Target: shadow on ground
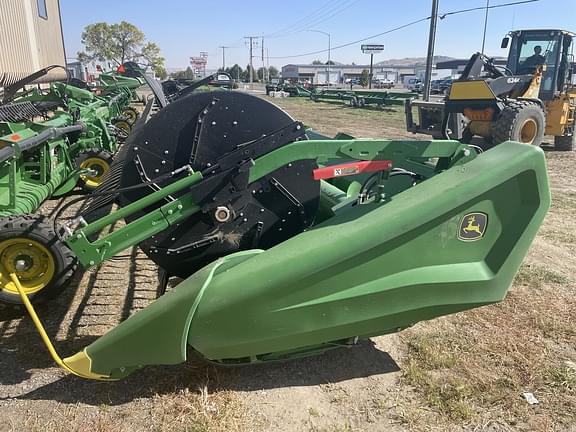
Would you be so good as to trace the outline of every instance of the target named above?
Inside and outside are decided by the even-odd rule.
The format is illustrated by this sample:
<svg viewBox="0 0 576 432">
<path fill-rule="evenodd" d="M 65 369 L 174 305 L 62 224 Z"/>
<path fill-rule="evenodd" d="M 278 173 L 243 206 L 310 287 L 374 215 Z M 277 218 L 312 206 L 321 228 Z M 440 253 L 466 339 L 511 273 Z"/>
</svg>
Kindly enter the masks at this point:
<svg viewBox="0 0 576 432">
<path fill-rule="evenodd" d="M 289 361 L 258 365 L 228 368 L 213 366 L 195 359 L 181 365 L 143 368 L 122 381 L 108 383 L 89 381 L 69 375 L 14 398 L 26 400 L 53 400 L 68 404 L 84 403 L 90 405 L 118 405 L 130 402 L 136 399 L 176 392 L 185 389 L 195 391 L 207 385 L 210 392 L 233 390 L 250 391 L 296 386 L 313 386 L 321 384 L 334 383 L 352 379 L 399 371 L 399 367 L 389 354 L 380 350 L 370 341 L 364 341 L 355 347 L 337 349 L 318 356 Z"/>
</svg>

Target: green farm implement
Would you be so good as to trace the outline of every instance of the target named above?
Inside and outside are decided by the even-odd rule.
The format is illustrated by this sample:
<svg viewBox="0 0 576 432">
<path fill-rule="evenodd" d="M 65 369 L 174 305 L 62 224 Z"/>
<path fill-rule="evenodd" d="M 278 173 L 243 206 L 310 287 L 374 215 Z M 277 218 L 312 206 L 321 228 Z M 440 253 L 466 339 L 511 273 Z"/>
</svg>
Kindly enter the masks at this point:
<svg viewBox="0 0 576 432">
<path fill-rule="evenodd" d="M 502 301 L 551 203 L 543 151 L 511 141 L 484 153 L 457 141 L 402 141 L 382 139 L 309 139 L 303 126 L 268 101 L 239 92 L 192 93 L 175 101 L 138 126 L 119 153 L 99 196 L 117 200 L 121 208 L 102 218 L 90 218 L 88 214 L 102 204 L 94 199 L 83 216 L 60 225 L 56 214 L 54 228 L 10 225 L 10 236 L 28 239 L 43 247 L 46 273 L 31 281 L 28 271 L 39 258 L 21 250 L 3 258 L 0 282 L 5 302 L 25 304 L 58 365 L 81 377 L 105 380 L 118 379 L 145 365 L 179 363 L 186 360 L 187 346 L 209 361 L 228 366 L 294 358 L 356 343 L 360 339 L 398 331 L 419 321 Z M 137 244 L 151 259 L 169 274 L 183 278 L 179 285 L 76 354 L 62 360 L 50 342 L 34 310 L 34 304 L 57 294 L 62 285 L 51 282 L 71 277 L 69 268 L 75 258 L 84 267 L 94 266 Z M 102 230 L 124 218 L 126 225 L 102 236 Z"/>
<path fill-rule="evenodd" d="M 44 69 L 4 90 L 3 102 L 0 106 L 0 267 L 2 273 L 17 271 L 30 295 L 37 292 L 37 299 L 50 295 L 50 290 L 63 286 L 76 267 L 73 255 L 58 243 L 48 240 L 52 231 L 39 219 L 29 215 L 35 212 L 45 200 L 68 193 L 78 185 L 89 192 L 97 188 L 109 170 L 120 141 L 126 138 L 138 114 L 128 106 L 133 96 L 133 89 L 143 84 L 135 78 L 113 77 L 107 82 L 102 81 L 98 91 L 100 96 L 85 88 L 79 88 L 83 83 L 61 82 L 52 83 L 49 88 L 24 90 L 24 86 L 33 81 Z M 0 292 L 0 303 L 9 304 L 18 293 L 3 286 Z M 21 232 L 30 233 L 22 237 Z"/>
<path fill-rule="evenodd" d="M 132 98 L 133 87 L 143 85 L 139 80 L 133 78 L 115 77 L 101 83 L 101 97 L 88 90 L 63 82 L 52 83 L 48 89 L 34 89 L 15 93 L 9 89 L 5 94 L 4 102 L 0 107 L 0 216 L 5 216 L 32 213 L 49 197 L 61 195 L 70 191 L 78 184 L 88 191 L 95 189 L 100 184 L 112 161 L 112 157 L 117 150 L 119 141 L 125 139 L 138 113 L 128 106 Z"/>
<path fill-rule="evenodd" d="M 340 101 L 348 104 L 353 107 L 358 108 L 371 105 L 382 106 L 404 106 L 406 100 L 418 96 L 414 93 L 405 93 L 382 91 L 356 90 L 330 89 L 316 87 L 310 94 L 310 98 L 314 101 Z"/>
<path fill-rule="evenodd" d="M 292 97 L 310 97 L 312 91 L 299 85 L 289 83 L 285 83 L 271 84 L 267 84 L 265 87 L 266 91 L 266 95 L 271 95 L 272 92 L 277 92 L 281 91 L 287 93 Z"/>
</svg>

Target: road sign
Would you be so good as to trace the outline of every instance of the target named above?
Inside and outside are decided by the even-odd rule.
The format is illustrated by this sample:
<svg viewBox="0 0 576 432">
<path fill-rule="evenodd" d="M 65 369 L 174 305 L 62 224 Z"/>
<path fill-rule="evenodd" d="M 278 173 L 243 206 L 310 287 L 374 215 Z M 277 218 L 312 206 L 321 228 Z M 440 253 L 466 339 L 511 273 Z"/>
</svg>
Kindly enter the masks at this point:
<svg viewBox="0 0 576 432">
<path fill-rule="evenodd" d="M 362 52 L 366 54 L 373 54 L 382 52 L 384 49 L 384 45 L 380 44 L 362 44 L 361 47 Z"/>
</svg>

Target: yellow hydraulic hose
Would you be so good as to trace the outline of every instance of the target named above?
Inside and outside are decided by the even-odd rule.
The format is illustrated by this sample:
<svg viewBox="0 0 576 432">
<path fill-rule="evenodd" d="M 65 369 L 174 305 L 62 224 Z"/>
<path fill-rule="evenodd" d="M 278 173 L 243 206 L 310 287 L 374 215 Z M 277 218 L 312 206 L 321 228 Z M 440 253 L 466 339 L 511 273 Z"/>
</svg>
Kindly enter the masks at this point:
<svg viewBox="0 0 576 432">
<path fill-rule="evenodd" d="M 76 356 L 70 357 L 64 360 L 59 356 L 44 328 L 34 308 L 20 283 L 19 279 L 15 273 L 10 273 L 10 278 L 14 284 L 19 293 L 23 303 L 33 321 L 35 326 L 41 337 L 51 356 L 58 366 L 71 373 L 82 378 L 101 380 L 112 380 L 108 377 L 99 375 L 90 372 L 89 367 L 82 367 L 86 372 L 80 372 L 72 368 L 67 364 L 66 360 L 76 361 L 79 363 L 85 363 L 90 361 L 85 352 L 79 352 Z"/>
</svg>

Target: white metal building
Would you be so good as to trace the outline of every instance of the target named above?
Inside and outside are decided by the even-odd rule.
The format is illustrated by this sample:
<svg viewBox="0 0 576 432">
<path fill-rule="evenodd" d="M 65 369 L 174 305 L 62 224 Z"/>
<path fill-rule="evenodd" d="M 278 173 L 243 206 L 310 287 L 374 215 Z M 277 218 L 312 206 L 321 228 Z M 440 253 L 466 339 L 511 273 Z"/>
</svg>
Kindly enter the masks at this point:
<svg viewBox="0 0 576 432">
<path fill-rule="evenodd" d="M 0 0 L 0 86 L 7 86 L 42 68 L 52 65 L 66 66 L 59 0 Z M 46 82 L 65 78 L 67 72 L 63 69 L 58 68 L 52 70 L 48 75 L 41 78 L 36 82 Z"/>
</svg>

